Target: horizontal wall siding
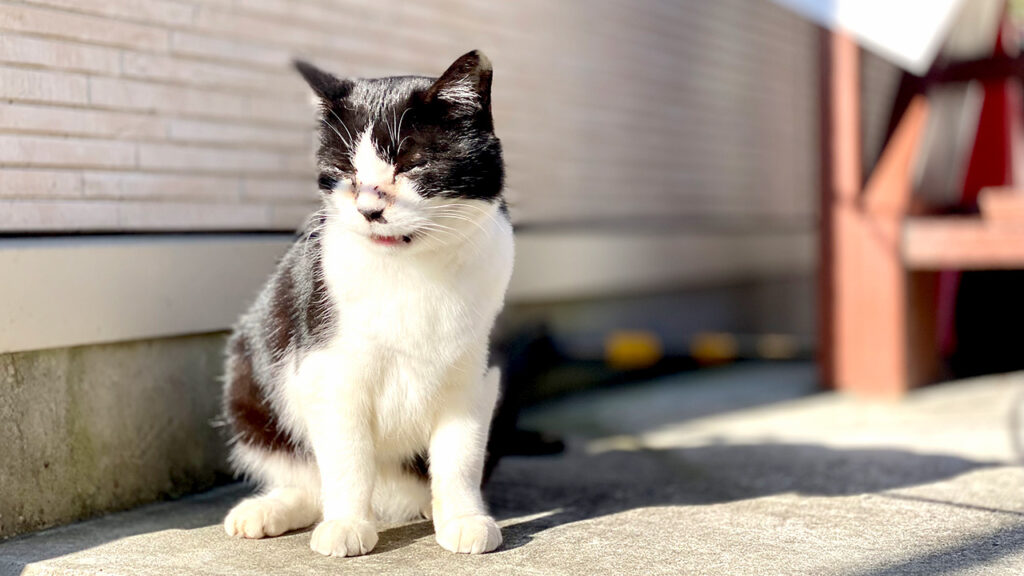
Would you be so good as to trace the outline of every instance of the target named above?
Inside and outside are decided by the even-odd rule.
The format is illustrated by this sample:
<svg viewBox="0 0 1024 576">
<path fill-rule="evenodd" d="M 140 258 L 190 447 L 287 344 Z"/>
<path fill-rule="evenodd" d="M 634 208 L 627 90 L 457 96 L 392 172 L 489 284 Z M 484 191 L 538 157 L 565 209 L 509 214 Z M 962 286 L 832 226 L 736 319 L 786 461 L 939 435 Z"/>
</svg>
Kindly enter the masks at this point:
<svg viewBox="0 0 1024 576">
<path fill-rule="evenodd" d="M 521 223 L 640 221 L 649 217 L 784 219 L 809 228 L 816 181 L 817 29 L 766 0 L 516 1 L 211 0 L 0 0 L 0 232 L 176 230 L 287 230 L 295 227 L 316 202 L 312 155 L 313 114 L 305 86 L 287 64 L 294 55 L 308 58 L 342 75 L 439 74 L 453 58 L 472 48 L 482 48 L 495 63 L 494 108 L 498 132 L 505 145 L 514 218 Z"/>
</svg>

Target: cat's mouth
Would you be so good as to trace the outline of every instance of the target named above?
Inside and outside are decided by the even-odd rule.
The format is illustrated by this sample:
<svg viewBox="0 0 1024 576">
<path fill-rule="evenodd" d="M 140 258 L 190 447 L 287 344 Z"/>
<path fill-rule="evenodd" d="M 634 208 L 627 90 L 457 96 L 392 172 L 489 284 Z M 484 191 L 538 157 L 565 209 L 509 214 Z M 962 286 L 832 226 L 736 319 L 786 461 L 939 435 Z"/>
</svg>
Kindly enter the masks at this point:
<svg viewBox="0 0 1024 576">
<path fill-rule="evenodd" d="M 370 234 L 370 240 L 374 243 L 383 246 L 402 246 L 411 243 L 413 238 L 412 235 L 397 235 L 393 236 L 374 234 Z"/>
</svg>

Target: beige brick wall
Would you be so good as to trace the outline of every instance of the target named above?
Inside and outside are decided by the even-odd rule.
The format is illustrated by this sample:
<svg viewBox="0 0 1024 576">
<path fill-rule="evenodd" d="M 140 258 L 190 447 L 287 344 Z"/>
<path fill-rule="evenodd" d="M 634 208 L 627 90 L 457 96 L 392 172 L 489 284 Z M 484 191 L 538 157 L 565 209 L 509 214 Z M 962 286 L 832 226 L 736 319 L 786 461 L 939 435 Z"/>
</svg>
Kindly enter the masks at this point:
<svg viewBox="0 0 1024 576">
<path fill-rule="evenodd" d="M 313 119 L 303 83 L 287 66 L 291 56 L 307 57 L 343 75 L 438 74 L 453 58 L 472 48 L 482 48 L 496 64 L 494 104 L 498 132 L 505 142 L 514 215 L 521 223 L 676 217 L 689 221 L 742 221 L 756 227 L 780 222 L 810 227 L 816 182 L 816 29 L 766 0 L 565 0 L 366 1 L 347 0 L 0 0 L 0 231 L 279 230 L 294 228 L 316 199 L 311 154 Z"/>
</svg>

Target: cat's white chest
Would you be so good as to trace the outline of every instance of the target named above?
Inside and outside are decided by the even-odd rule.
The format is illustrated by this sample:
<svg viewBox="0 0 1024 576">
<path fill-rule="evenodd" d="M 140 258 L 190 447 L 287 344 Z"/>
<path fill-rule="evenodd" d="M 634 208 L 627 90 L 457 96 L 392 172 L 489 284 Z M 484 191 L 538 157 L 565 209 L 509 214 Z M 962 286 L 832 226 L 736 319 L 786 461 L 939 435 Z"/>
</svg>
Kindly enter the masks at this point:
<svg viewBox="0 0 1024 576">
<path fill-rule="evenodd" d="M 333 261 L 329 243 L 324 254 L 324 269 L 337 323 L 327 346 L 304 359 L 298 371 L 316 370 L 321 376 L 315 379 L 317 389 L 304 391 L 303 405 L 319 404 L 325 410 L 367 410 L 380 454 L 407 454 L 424 449 L 433 419 L 448 392 L 462 374 L 483 374 L 489 332 L 502 301 L 512 261 L 499 258 L 467 263 L 444 260 L 382 259 L 380 254 L 360 253 L 347 246 L 336 247 L 343 257 Z M 496 247 L 496 254 L 503 254 L 502 246 Z M 511 230 L 507 238 L 510 250 Z"/>
<path fill-rule="evenodd" d="M 482 328 L 488 327 L 493 318 L 483 318 L 476 312 L 479 304 L 468 290 L 461 290 L 457 282 L 432 278 L 417 271 L 402 271 L 373 267 L 356 277 L 352 274 L 338 280 L 341 286 L 334 291 L 337 315 L 337 342 L 347 348 L 360 349 L 364 354 L 381 359 L 443 365 L 451 364 L 465 347 L 487 335 L 480 332 Z"/>
</svg>

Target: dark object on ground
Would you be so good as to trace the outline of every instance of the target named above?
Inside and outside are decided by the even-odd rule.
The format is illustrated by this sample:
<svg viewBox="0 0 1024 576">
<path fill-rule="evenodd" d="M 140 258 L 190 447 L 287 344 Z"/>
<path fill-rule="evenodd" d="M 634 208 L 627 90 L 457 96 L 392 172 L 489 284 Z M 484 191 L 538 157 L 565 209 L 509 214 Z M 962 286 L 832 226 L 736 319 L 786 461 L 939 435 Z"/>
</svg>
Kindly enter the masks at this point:
<svg viewBox="0 0 1024 576">
<path fill-rule="evenodd" d="M 987 374 L 1009 372 L 1024 369 L 1024 356 L 1021 352 L 1021 332 L 1024 322 L 1024 271 L 1004 270 L 1000 271 L 967 271 L 962 274 L 956 308 L 956 349 L 951 359 L 951 367 L 955 377 L 967 377 Z"/>
<path fill-rule="evenodd" d="M 506 339 L 495 343 L 492 352 L 492 361 L 503 368 L 501 397 L 492 424 L 484 475 L 485 481 L 489 478 L 501 457 L 506 455 L 549 454 L 561 452 L 563 446 L 560 440 L 542 437 L 539 433 L 518 430 L 517 423 L 520 412 L 540 377 L 563 361 L 563 356 L 558 350 L 546 326 L 539 324 L 519 331 Z"/>
</svg>

